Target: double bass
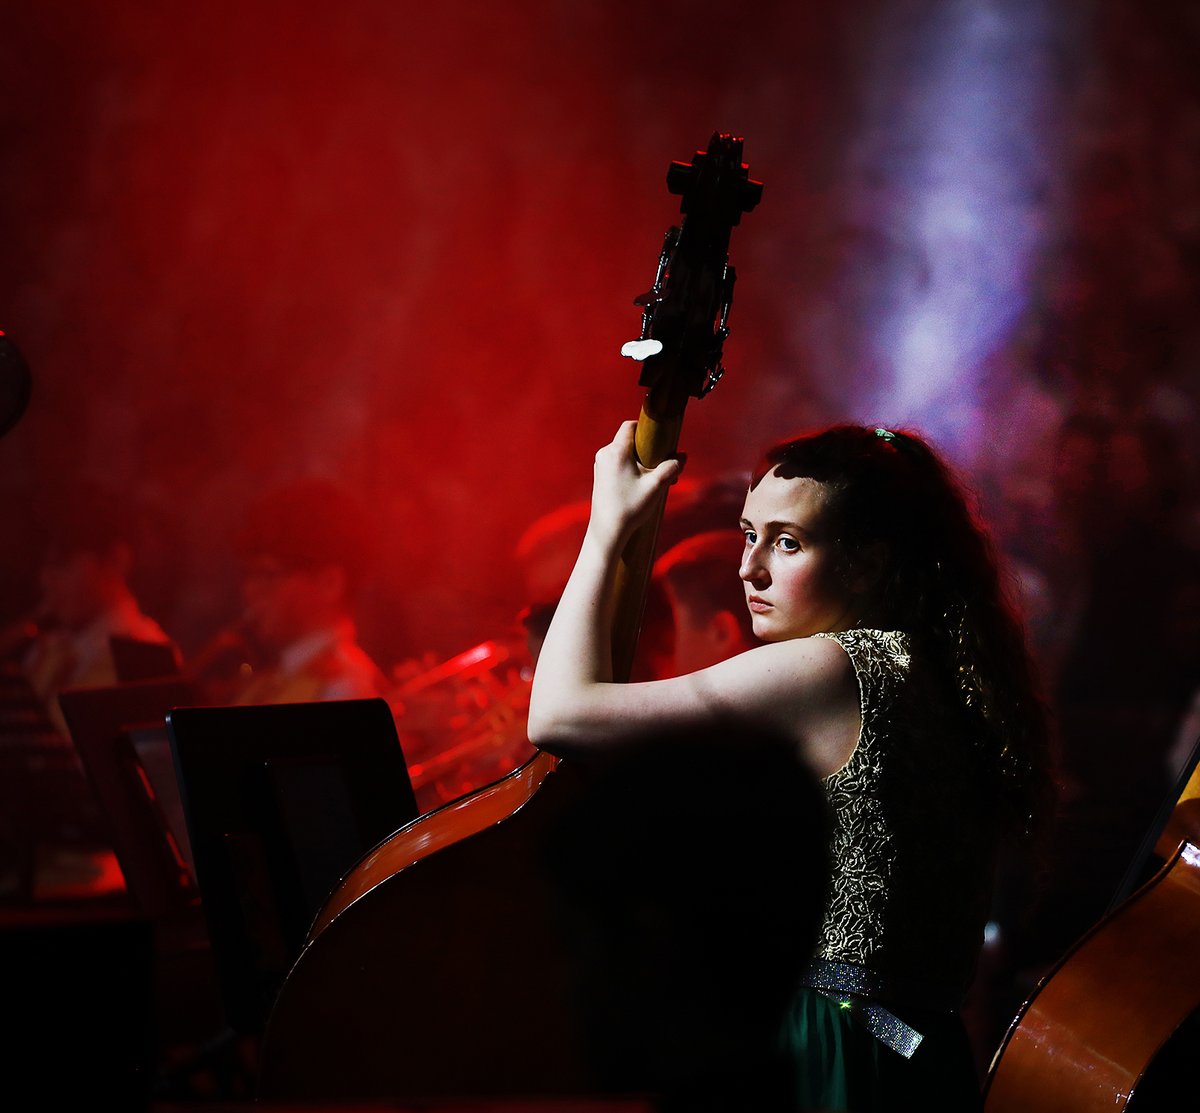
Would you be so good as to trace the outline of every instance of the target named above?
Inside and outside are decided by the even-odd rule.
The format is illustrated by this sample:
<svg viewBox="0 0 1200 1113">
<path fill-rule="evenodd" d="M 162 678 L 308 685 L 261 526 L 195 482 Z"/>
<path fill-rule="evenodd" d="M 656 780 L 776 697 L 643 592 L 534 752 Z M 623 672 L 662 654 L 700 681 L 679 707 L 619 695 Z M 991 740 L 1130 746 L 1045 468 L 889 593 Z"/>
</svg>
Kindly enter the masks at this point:
<svg viewBox="0 0 1200 1113">
<path fill-rule="evenodd" d="M 991 1064 L 985 1087 L 985 1113 L 1151 1113 L 1195 1107 L 1198 1101 L 1194 1067 L 1200 1040 L 1200 813 L 1200 743 L 1168 797 L 1104 917 L 1076 942 L 1037 986 L 1013 1020 Z"/>
<path fill-rule="evenodd" d="M 279 991 L 261 1042 L 258 1067 L 259 1100 L 387 1101 L 445 1097 L 594 1093 L 597 1078 L 585 1044 L 574 957 L 559 933 L 556 899 L 545 869 L 546 838 L 578 793 L 579 770 L 543 751 L 500 780 L 418 818 L 365 855 L 336 887 L 314 920 L 303 948 Z M 642 312 L 640 337 L 622 350 L 640 363 L 639 385 L 644 389 L 635 447 L 641 463 L 651 468 L 677 452 L 686 405 L 708 393 L 723 374 L 722 355 L 736 275 L 728 256 L 732 230 L 761 197 L 762 183 L 750 178 L 740 137 L 718 132 L 688 163 L 671 162 L 667 174 L 668 191 L 679 196 L 682 218 L 666 232 L 651 289 L 634 300 Z M 633 535 L 620 560 L 613 625 L 614 679 L 629 680 L 666 495 L 654 516 Z"/>
</svg>

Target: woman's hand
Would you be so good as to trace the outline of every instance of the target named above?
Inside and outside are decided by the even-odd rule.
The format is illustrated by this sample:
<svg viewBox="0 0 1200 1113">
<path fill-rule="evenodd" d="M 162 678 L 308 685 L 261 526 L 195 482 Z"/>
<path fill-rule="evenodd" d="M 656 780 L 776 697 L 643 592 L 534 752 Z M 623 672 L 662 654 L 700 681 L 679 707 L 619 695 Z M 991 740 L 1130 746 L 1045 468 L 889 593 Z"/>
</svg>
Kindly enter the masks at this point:
<svg viewBox="0 0 1200 1113">
<path fill-rule="evenodd" d="M 626 421 L 621 424 L 613 440 L 597 452 L 595 458 L 591 514 L 588 529 L 595 539 L 607 544 L 623 543 L 638 525 L 647 517 L 659 498 L 679 477 L 683 464 L 682 459 L 672 458 L 649 470 L 637 461 L 635 444 L 637 421 Z"/>
</svg>

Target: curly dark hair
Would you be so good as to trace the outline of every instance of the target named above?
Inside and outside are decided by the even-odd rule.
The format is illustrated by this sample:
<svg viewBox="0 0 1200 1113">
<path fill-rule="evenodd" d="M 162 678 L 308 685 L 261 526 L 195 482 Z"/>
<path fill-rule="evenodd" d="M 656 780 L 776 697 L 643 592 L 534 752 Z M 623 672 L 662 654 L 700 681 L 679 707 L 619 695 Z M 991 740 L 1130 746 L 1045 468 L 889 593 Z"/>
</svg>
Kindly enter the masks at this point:
<svg viewBox="0 0 1200 1113">
<path fill-rule="evenodd" d="M 824 511 L 846 578 L 872 554 L 878 566 L 861 620 L 863 624 L 906 632 L 945 696 L 954 719 L 977 744 L 983 766 L 1003 811 L 1028 833 L 1042 827 L 1052 806 L 1051 743 L 1047 706 L 1018 613 L 1007 591 L 994 545 L 961 481 L 921 435 L 910 430 L 885 430 L 853 425 L 837 425 L 776 444 L 766 452 L 752 474 L 752 488 L 770 471 L 784 478 L 810 478 L 825 487 Z"/>
</svg>

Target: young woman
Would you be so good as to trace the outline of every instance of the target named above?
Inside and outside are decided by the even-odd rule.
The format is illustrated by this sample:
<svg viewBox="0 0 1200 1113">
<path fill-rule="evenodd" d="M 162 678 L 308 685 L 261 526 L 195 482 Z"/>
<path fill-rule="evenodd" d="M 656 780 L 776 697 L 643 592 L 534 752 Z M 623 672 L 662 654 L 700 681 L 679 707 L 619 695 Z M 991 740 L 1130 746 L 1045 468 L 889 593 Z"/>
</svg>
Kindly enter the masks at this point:
<svg viewBox="0 0 1200 1113">
<path fill-rule="evenodd" d="M 994 859 L 1003 832 L 1029 830 L 1046 792 L 1047 724 L 1019 624 L 1008 605 L 990 546 L 950 471 L 919 436 L 904 432 L 840 425 L 771 448 L 753 473 L 741 524 L 746 538 L 740 573 L 759 646 L 697 672 L 651 683 L 613 684 L 610 662 L 610 600 L 618 558 L 627 539 L 681 469 L 676 460 L 647 471 L 634 453 L 635 422 L 627 422 L 596 456 L 591 515 L 579 556 L 550 625 L 535 674 L 528 723 L 530 741 L 564 757 L 612 747 L 659 729 L 674 732 L 735 719 L 788 736 L 824 783 L 833 818 L 831 889 L 820 936 L 784 1033 L 797 1061 L 797 1108 L 819 1110 L 948 1109 L 960 1113 L 980 1106 L 979 1082 L 959 1011 L 974 971 L 989 907 Z"/>
</svg>

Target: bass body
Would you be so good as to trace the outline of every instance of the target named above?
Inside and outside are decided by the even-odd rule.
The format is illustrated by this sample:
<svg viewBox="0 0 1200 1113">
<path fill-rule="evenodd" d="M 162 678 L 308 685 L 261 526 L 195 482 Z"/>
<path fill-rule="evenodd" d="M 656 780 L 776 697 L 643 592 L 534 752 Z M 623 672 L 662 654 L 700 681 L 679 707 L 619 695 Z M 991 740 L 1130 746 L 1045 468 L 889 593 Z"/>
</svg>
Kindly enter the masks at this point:
<svg viewBox="0 0 1200 1113">
<path fill-rule="evenodd" d="M 991 1065 L 985 1095 L 985 1113 L 1155 1113 L 1195 1106 L 1194 1062 L 1200 1042 L 1200 849 L 1200 774 L 1193 756 L 1180 793 L 1171 796 L 1165 819 L 1148 839 L 1154 848 L 1145 860 L 1159 869 L 1127 896 L 1119 892 L 1110 911 L 1076 943 L 1042 981 L 1014 1019 Z M 1140 863 L 1130 877 L 1145 871 Z"/>
<path fill-rule="evenodd" d="M 576 1095 L 603 1092 L 603 1035 L 597 1040 L 585 980 L 587 939 L 576 931 L 545 861 L 560 822 L 578 793 L 585 771 L 540 752 L 507 777 L 415 820 L 362 859 L 327 900 L 276 1000 L 260 1048 L 258 1097 L 267 1100 L 389 1101 L 433 1097 Z M 762 184 L 749 179 L 741 139 L 718 132 L 690 164 L 671 162 L 666 179 L 670 192 L 681 195 L 682 222 L 668 231 L 651 290 L 634 300 L 642 310 L 642 335 L 632 346 L 642 367 L 639 383 L 645 387 L 635 445 L 640 462 L 650 468 L 676 453 L 687 399 L 705 396 L 722 375 L 721 357 L 735 275 L 727 260 L 731 229 L 760 199 Z M 662 506 L 626 547 L 618 573 L 613 624 L 614 679 L 625 682 L 630 676 Z"/>
</svg>

